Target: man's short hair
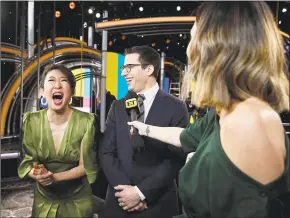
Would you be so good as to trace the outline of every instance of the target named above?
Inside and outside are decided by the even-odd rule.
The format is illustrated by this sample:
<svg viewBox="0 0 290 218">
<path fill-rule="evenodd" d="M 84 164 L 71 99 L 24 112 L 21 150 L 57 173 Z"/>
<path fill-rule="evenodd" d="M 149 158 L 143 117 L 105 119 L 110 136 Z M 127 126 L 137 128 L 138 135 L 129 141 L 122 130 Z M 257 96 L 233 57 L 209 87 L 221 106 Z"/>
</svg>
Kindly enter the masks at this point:
<svg viewBox="0 0 290 218">
<path fill-rule="evenodd" d="M 154 70 L 153 75 L 156 79 L 158 76 L 158 74 L 160 70 L 161 65 L 161 61 L 160 54 L 154 49 L 148 46 L 144 45 L 140 46 L 135 46 L 131 48 L 126 49 L 125 51 L 125 55 L 132 54 L 139 54 L 139 61 L 142 65 L 142 67 L 143 69 L 150 65 L 154 66 Z"/>
</svg>

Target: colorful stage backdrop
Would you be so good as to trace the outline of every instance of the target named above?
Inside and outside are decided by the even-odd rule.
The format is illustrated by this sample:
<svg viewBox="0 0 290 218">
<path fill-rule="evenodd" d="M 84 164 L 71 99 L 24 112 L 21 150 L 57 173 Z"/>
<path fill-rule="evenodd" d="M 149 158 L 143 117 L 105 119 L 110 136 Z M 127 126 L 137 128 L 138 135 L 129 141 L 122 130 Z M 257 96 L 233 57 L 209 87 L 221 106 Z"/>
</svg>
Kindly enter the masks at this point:
<svg viewBox="0 0 290 218">
<path fill-rule="evenodd" d="M 122 73 L 120 68 L 124 63 L 124 55 L 116 53 L 111 52 L 107 52 L 106 74 L 107 76 L 106 83 L 106 87 L 107 91 L 108 91 L 118 99 L 125 97 L 128 91 L 126 80 L 122 77 L 121 73 Z"/>
<path fill-rule="evenodd" d="M 120 68 L 124 63 L 124 55 L 116 53 L 111 52 L 107 52 L 107 58 L 106 71 L 107 69 L 106 76 L 107 74 L 106 87 L 107 91 L 111 91 L 109 92 L 117 98 L 115 99 L 120 99 L 126 96 L 128 89 L 126 80 L 122 77 L 121 73 L 122 73 Z M 169 85 L 170 83 L 169 78 L 164 78 L 164 91 L 168 93 L 169 91 Z"/>
<path fill-rule="evenodd" d="M 106 81 L 106 90 L 116 97 L 116 99 L 120 99 L 126 96 L 128 89 L 127 84 L 125 78 L 121 74 L 121 67 L 124 63 L 124 55 L 116 53 L 111 52 L 107 52 L 107 62 L 106 67 L 107 73 L 106 71 L 107 76 Z M 83 111 L 87 112 L 91 112 L 92 103 L 91 99 L 92 95 L 92 79 L 88 74 L 92 73 L 91 68 L 80 68 L 78 69 L 72 70 L 74 76 L 78 78 L 76 84 L 75 94 L 72 100 L 71 105 L 76 108 Z M 168 93 L 169 91 L 170 82 L 169 78 L 164 78 L 164 91 Z M 41 108 L 47 107 L 47 105 L 41 103 Z M 100 95 L 100 87 L 98 87 L 99 93 Z"/>
<path fill-rule="evenodd" d="M 92 81 L 91 76 L 87 75 L 86 77 L 86 74 L 90 74 L 91 73 L 91 69 L 89 68 L 80 68 L 72 71 L 75 77 L 79 78 L 78 79 L 76 83 L 75 95 L 74 95 L 72 103 L 72 106 L 86 112 L 91 112 L 91 107 L 92 87 Z"/>
</svg>

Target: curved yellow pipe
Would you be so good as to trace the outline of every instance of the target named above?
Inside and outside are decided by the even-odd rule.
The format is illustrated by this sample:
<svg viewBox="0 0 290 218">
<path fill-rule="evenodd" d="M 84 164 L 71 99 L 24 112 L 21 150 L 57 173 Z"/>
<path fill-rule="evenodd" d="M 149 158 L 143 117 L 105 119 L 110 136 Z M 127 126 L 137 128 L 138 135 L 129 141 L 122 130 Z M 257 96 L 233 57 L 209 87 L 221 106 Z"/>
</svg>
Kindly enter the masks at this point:
<svg viewBox="0 0 290 218">
<path fill-rule="evenodd" d="M 290 39 L 290 35 L 282 31 L 280 31 L 281 34 L 286 37 Z"/>
<path fill-rule="evenodd" d="M 95 27 L 98 31 L 99 30 L 120 26 L 124 27 L 128 27 L 130 25 L 146 24 L 161 23 L 165 23 L 172 22 L 170 23 L 189 22 L 194 22 L 196 21 L 196 17 L 194 16 L 176 16 L 172 17 L 161 17 L 141 18 L 136 18 L 120 20 L 113 21 L 101 22 L 95 23 Z M 284 36 L 288 38 L 290 38 L 289 34 L 286 33 L 282 31 L 279 32 Z"/>
<path fill-rule="evenodd" d="M 121 20 L 114 21 L 100 22 L 95 24 L 95 28 L 98 30 L 99 29 L 103 29 L 120 26 L 124 26 L 128 27 L 129 25 L 142 24 L 162 23 L 166 23 L 170 22 L 174 23 L 185 22 L 193 22 L 197 19 L 196 18 L 195 16 L 175 16 L 171 17 L 161 17 L 141 18 L 137 18 Z"/>
<path fill-rule="evenodd" d="M 6 97 L 3 102 L 2 106 L 1 115 L 1 126 L 0 135 L 3 136 L 5 131 L 6 119 L 13 97 L 21 83 L 21 76 L 18 76 L 17 78 L 10 88 Z M 58 55 L 66 53 L 70 53 L 85 52 L 97 55 L 97 56 L 101 56 L 101 53 L 100 53 L 93 49 L 85 48 L 65 48 L 61 49 L 55 50 L 55 55 Z M 37 67 L 37 65 L 38 61 L 36 60 L 29 64 L 29 66 L 24 70 L 23 75 L 23 79 L 24 79 L 31 73 L 33 69 Z M 45 61 L 53 57 L 53 51 L 40 57 L 40 64 L 41 64 Z"/>
<path fill-rule="evenodd" d="M 80 44 L 84 44 L 82 45 L 87 46 L 87 43 L 83 41 L 73 38 L 65 37 L 56 37 L 55 40 L 57 42 L 63 41 L 66 42 L 72 42 Z M 43 44 L 45 40 L 42 40 L 40 43 L 41 46 Z M 51 42 L 51 38 L 50 38 L 46 40 L 48 41 L 46 42 Z M 37 44 L 36 45 L 35 43 L 34 48 L 36 48 Z"/>
<path fill-rule="evenodd" d="M 21 51 L 17 49 L 13 48 L 9 48 L 1 46 L 3 47 L 0 48 L 0 52 L 12 54 L 19 56 L 21 56 Z M 27 52 L 25 52 L 23 53 L 24 57 L 27 57 Z"/>
<path fill-rule="evenodd" d="M 163 63 L 169 65 L 174 66 L 174 63 L 170 62 L 166 62 L 166 61 Z"/>
<path fill-rule="evenodd" d="M 55 40 L 57 42 L 63 41 L 66 42 L 72 42 L 80 44 L 84 44 L 82 45 L 87 46 L 87 43 L 83 41 L 77 39 L 66 37 L 56 37 Z M 13 48 L 10 48 L 2 46 L 1 48 L 0 46 L 0 52 L 12 54 L 19 56 L 21 56 L 21 50 Z M 27 57 L 28 55 L 26 51 L 24 53 L 24 57 Z M 46 40 L 49 42 L 51 42 L 51 39 Z M 43 41 L 41 41 L 40 45 L 43 44 Z M 35 49 L 37 45 L 34 45 L 34 47 Z"/>
</svg>

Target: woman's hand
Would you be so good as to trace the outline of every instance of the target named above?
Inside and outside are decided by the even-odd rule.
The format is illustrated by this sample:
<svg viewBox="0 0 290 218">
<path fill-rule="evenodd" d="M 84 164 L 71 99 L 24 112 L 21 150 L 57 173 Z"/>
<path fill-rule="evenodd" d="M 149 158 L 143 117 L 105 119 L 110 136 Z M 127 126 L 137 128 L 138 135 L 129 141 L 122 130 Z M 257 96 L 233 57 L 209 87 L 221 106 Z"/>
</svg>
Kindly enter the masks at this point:
<svg viewBox="0 0 290 218">
<path fill-rule="evenodd" d="M 134 128 L 138 129 L 139 135 L 146 135 L 146 127 L 149 126 L 141 122 L 137 121 L 131 121 L 133 122 L 128 122 L 128 125 L 132 127 L 136 127 Z"/>
<path fill-rule="evenodd" d="M 43 164 L 39 164 L 35 163 L 33 164 L 34 172 L 33 170 L 33 175 L 38 175 L 47 173 L 48 171 Z"/>
<path fill-rule="evenodd" d="M 36 174 L 35 178 L 37 181 L 38 182 L 42 185 L 45 186 L 51 185 L 54 182 L 53 173 L 49 171 L 48 172 L 43 174 L 37 175 Z"/>
<path fill-rule="evenodd" d="M 33 178 L 42 185 L 45 186 L 50 185 L 54 182 L 53 173 L 49 171 L 45 168 L 43 164 L 38 165 L 37 163 L 34 163 L 30 173 L 31 177 Z"/>
</svg>

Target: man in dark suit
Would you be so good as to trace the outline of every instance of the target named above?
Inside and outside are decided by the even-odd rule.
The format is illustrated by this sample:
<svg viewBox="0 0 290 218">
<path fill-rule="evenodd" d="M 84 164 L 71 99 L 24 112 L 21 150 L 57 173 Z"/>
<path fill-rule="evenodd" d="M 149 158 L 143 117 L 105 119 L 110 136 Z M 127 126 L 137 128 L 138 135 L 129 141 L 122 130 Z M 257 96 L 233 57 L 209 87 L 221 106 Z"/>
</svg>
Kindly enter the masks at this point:
<svg viewBox="0 0 290 218">
<path fill-rule="evenodd" d="M 109 183 L 106 198 L 106 202 L 104 207 L 100 214 L 100 218 L 170 218 L 175 215 L 178 215 L 178 202 L 175 179 L 181 167 L 184 165 L 186 157 L 182 151 L 174 148 L 170 145 L 148 138 L 142 138 L 144 146 L 139 147 L 134 144 L 130 131 L 130 128 L 127 123 L 130 119 L 126 110 L 124 98 L 113 102 L 106 122 L 106 126 L 100 151 L 100 162 Z M 138 100 L 139 112 L 138 119 L 148 124 L 160 126 L 169 126 L 186 127 L 189 121 L 186 105 L 178 99 L 160 90 L 156 80 L 160 69 L 160 56 L 153 48 L 146 46 L 137 46 L 125 51 L 125 62 L 122 68 L 122 74 L 126 79 L 129 90 L 138 94 Z"/>
</svg>

